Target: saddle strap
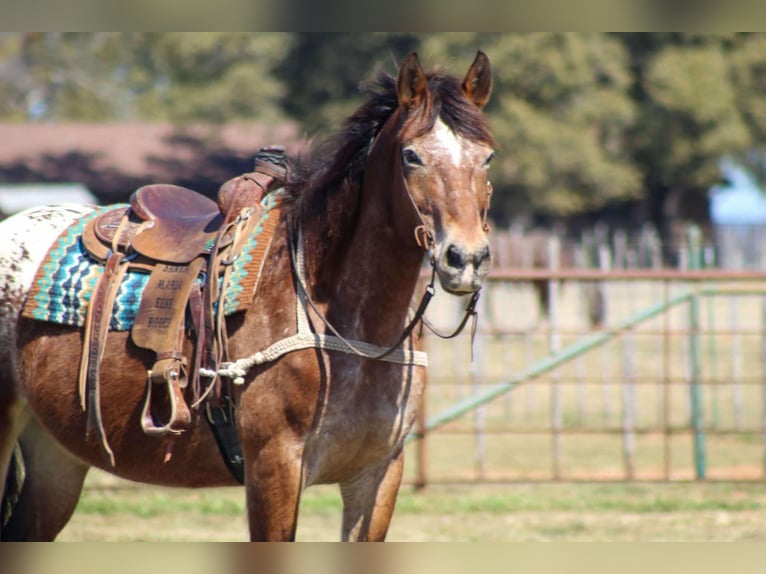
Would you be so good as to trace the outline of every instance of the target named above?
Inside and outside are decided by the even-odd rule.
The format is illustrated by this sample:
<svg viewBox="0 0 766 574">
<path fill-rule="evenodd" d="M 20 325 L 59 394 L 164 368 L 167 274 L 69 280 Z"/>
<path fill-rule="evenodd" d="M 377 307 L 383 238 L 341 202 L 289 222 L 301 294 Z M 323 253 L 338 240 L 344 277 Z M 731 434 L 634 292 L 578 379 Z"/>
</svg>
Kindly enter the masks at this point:
<svg viewBox="0 0 766 574">
<path fill-rule="evenodd" d="M 227 467 L 232 475 L 240 484 L 244 484 L 244 458 L 235 423 L 235 407 L 228 401 L 220 406 L 213 406 L 208 402 L 206 409 L 207 419 L 220 452 Z"/>
<path fill-rule="evenodd" d="M 202 393 L 200 378 L 200 370 L 203 358 L 207 356 L 207 349 L 211 343 L 208 339 L 208 335 L 205 328 L 205 311 L 203 303 L 202 288 L 198 283 L 195 283 L 190 296 L 188 307 L 192 331 L 197 337 L 192 357 L 190 378 L 192 386 L 192 393 L 194 404 L 191 406 L 194 408 L 199 400 Z"/>
<path fill-rule="evenodd" d="M 108 259 L 105 267 L 94 288 L 86 318 L 85 337 L 85 345 L 81 358 L 79 377 L 79 390 L 81 406 L 87 413 L 87 434 L 95 432 L 104 454 L 112 466 L 116 465 L 114 455 L 108 443 L 103 424 L 100 406 L 100 366 L 102 361 L 113 308 L 117 292 L 128 266 L 124 260 L 125 255 L 121 253 L 112 253 Z"/>
<path fill-rule="evenodd" d="M 226 291 L 231 277 L 232 265 L 241 254 L 245 243 L 259 221 L 262 209 L 258 206 L 240 208 L 235 218 L 232 213 L 227 213 L 226 218 L 227 223 L 220 230 L 211 250 L 212 255 L 208 265 L 207 279 L 201 297 L 201 318 L 198 333 L 198 346 L 202 345 L 201 361 L 195 361 L 194 380 L 197 384 L 200 366 L 206 370 L 215 369 L 223 361 L 228 360 L 228 336 L 225 323 L 223 295 Z M 214 406 L 220 406 L 222 391 L 219 379 L 214 378 L 201 396 L 195 399 L 195 406 L 205 399 Z M 224 237 L 231 238 L 226 244 L 221 241 Z M 233 204 L 229 209 L 237 209 Z M 228 397 L 228 392 L 222 393 Z"/>
</svg>

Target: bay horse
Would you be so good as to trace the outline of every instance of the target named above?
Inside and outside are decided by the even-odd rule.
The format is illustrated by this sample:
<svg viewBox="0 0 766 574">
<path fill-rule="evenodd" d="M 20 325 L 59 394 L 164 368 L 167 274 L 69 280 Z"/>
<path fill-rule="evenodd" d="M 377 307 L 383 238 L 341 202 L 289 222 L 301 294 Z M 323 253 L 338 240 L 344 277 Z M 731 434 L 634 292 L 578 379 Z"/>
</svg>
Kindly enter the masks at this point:
<svg viewBox="0 0 766 574">
<path fill-rule="evenodd" d="M 303 348 L 252 364 L 240 374 L 236 392 L 236 431 L 242 452 L 249 535 L 253 541 L 294 541 L 301 490 L 315 484 L 339 484 L 343 504 L 341 540 L 382 541 L 386 537 L 402 475 L 404 441 L 413 424 L 427 373 L 422 363 L 405 359 L 419 353 L 419 334 L 411 325 L 411 304 L 427 254 L 443 288 L 453 294 L 477 293 L 491 265 L 486 220 L 490 191 L 487 172 L 495 143 L 482 111 L 491 93 L 490 59 L 480 51 L 462 79 L 437 71 L 425 72 L 415 52 L 403 59 L 396 77 L 381 72 L 367 91 L 367 99 L 334 137 L 312 151 L 289 159 L 289 175 L 278 221 L 250 308 L 226 317 L 229 356 L 249 357 L 294 334 L 302 320 L 295 315 L 301 301 L 308 301 L 305 320 L 317 340 L 332 332 L 336 341 L 358 340 L 378 349 L 396 345 L 402 361 L 347 348 Z M 6 477 L 0 538 L 7 540 L 54 540 L 74 512 L 88 468 L 97 467 L 129 480 L 175 487 L 236 486 L 200 409 L 192 410 L 190 428 L 171 438 L 146 435 L 138 423 L 150 362 L 145 351 L 135 346 L 125 331 L 109 331 L 100 365 L 103 430 L 114 452 L 114 465 L 105 459 L 78 399 L 78 366 L 83 344 L 83 328 L 30 319 L 20 314 L 35 271 L 59 233 L 93 208 L 53 206 L 20 213 L 0 225 L 0 477 Z"/>
</svg>

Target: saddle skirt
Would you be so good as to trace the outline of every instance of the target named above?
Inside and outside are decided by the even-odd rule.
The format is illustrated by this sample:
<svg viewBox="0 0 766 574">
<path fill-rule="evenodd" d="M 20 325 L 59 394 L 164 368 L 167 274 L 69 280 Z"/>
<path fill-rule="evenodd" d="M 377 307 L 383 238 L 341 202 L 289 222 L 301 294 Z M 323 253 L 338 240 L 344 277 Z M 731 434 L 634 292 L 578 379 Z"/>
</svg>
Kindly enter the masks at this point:
<svg viewBox="0 0 766 574">
<path fill-rule="evenodd" d="M 104 269 L 104 263 L 92 257 L 83 244 L 83 233 L 90 223 L 110 211 L 117 209 L 124 210 L 128 205 L 115 205 L 97 209 L 73 223 L 70 227 L 63 231 L 51 247 L 36 274 L 22 312 L 24 317 L 82 328 L 85 324 L 88 305 L 95 286 Z M 244 244 L 241 255 L 232 265 L 232 273 L 222 297 L 224 313 L 228 315 L 245 310 L 252 301 L 263 260 L 278 219 L 281 191 L 277 190 L 266 195 L 261 202 L 263 212 L 251 235 Z M 115 331 L 129 331 L 133 326 L 144 289 L 149 279 L 149 274 L 136 269 L 126 272 L 118 289 L 108 329 Z"/>
</svg>

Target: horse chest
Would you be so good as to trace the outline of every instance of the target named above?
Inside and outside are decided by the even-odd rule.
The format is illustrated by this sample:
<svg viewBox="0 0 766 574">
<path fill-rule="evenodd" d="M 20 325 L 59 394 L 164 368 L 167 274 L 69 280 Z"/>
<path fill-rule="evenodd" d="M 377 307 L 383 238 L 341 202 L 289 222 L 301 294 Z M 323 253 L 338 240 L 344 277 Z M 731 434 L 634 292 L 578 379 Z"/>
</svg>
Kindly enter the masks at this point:
<svg viewBox="0 0 766 574">
<path fill-rule="evenodd" d="M 304 455 L 307 472 L 307 483 L 338 482 L 351 478 L 389 459 L 396 454 L 413 424 L 423 387 L 424 378 L 421 374 L 422 369 L 415 369 L 411 376 L 402 379 L 400 367 L 380 370 L 389 372 L 385 377 L 380 371 L 374 376 L 360 374 L 345 390 L 341 389 L 330 393 L 321 413 L 317 417 L 317 423 L 307 440 Z"/>
</svg>

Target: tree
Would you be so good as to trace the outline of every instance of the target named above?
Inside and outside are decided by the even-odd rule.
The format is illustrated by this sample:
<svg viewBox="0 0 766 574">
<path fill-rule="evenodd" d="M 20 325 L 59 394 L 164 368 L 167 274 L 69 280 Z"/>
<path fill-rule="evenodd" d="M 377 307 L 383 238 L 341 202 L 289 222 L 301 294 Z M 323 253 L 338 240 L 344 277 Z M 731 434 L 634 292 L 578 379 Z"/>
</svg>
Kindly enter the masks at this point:
<svg viewBox="0 0 766 574">
<path fill-rule="evenodd" d="M 281 102 L 285 96 L 284 86 L 275 78 L 274 69 L 284 58 L 289 44 L 289 35 L 273 33 L 183 33 L 135 34 L 129 36 L 124 48 L 134 64 L 130 69 L 134 75 L 131 83 L 144 87 L 136 103 L 142 116 L 149 117 L 153 114 L 179 122 L 205 121 L 219 123 L 241 120 L 273 122 L 283 118 Z"/>
<path fill-rule="evenodd" d="M 292 36 L 291 45 L 284 59 L 276 69 L 276 77 L 287 87 L 283 104 L 286 113 L 300 122 L 309 135 L 339 127 L 340 122 L 351 113 L 362 101 L 360 87 L 366 81 L 373 80 L 377 69 L 381 67 L 394 74 L 399 62 L 410 51 L 417 49 L 419 43 L 416 36 L 408 34 L 368 33 L 297 33 Z"/>
<path fill-rule="evenodd" d="M 742 153 L 733 156 L 748 168 L 759 180 L 762 184 L 766 184 L 766 117 L 766 34 L 738 34 L 733 38 L 731 53 L 731 74 L 736 105 L 750 134 L 751 142 Z"/>
<path fill-rule="evenodd" d="M 639 119 L 632 130 L 631 149 L 633 160 L 643 176 L 645 216 L 658 226 L 666 240 L 672 237 L 672 223 L 677 220 L 691 220 L 704 225 L 709 224 L 709 203 L 707 194 L 710 187 L 722 181 L 721 161 L 724 157 L 741 155 L 752 146 L 751 135 L 738 105 L 731 67 L 731 49 L 737 38 L 733 35 L 674 34 L 626 34 L 618 36 L 629 51 L 633 76 L 632 94 L 639 111 Z"/>
<path fill-rule="evenodd" d="M 379 33 L 0 33 L 0 118 L 91 121 L 148 119 L 181 123 L 242 121 L 275 122 L 290 118 L 300 122 L 308 136 L 335 128 L 361 101 L 360 84 L 374 79 L 378 68 L 394 73 L 401 58 L 416 49 L 427 68 L 441 65 L 452 73 L 467 69 L 478 48 L 491 56 L 496 90 L 486 110 L 500 145 L 492 176 L 496 191 L 492 215 L 502 224 L 525 214 L 543 221 L 578 218 L 593 222 L 606 211 L 623 213 L 626 223 L 654 222 L 668 239 L 673 219 L 690 219 L 706 225 L 709 218 L 708 189 L 722 181 L 721 160 L 725 157 L 747 165 L 766 183 L 766 34 L 618 33 L 545 33 L 523 34 L 443 33 L 422 35 Z"/>
<path fill-rule="evenodd" d="M 233 120 L 278 121 L 282 116 L 280 102 L 284 95 L 282 86 L 274 77 L 272 69 L 284 56 L 289 38 L 287 34 L 268 33 L 30 33 L 10 35 L 1 46 L 5 73 L 0 75 L 0 93 L 16 94 L 11 105 L 0 111 L 6 117 L 28 116 L 32 119 L 90 121 L 150 119 L 159 121 L 220 123 Z M 20 91 L 27 95 L 23 98 L 17 97 Z"/>
<path fill-rule="evenodd" d="M 627 66 L 627 55 L 618 41 L 603 34 L 577 33 L 539 33 L 535 34 L 454 34 L 434 35 L 423 41 L 425 51 L 439 53 L 468 62 L 478 47 L 488 53 L 494 68 L 495 96 L 486 109 L 502 150 L 494 176 L 496 193 L 494 213 L 496 219 L 509 220 L 515 213 L 524 212 L 560 217 L 597 210 L 610 202 L 637 198 L 640 193 L 640 179 L 627 149 L 627 131 L 635 120 L 635 108 L 627 93 L 630 82 Z"/>
</svg>

